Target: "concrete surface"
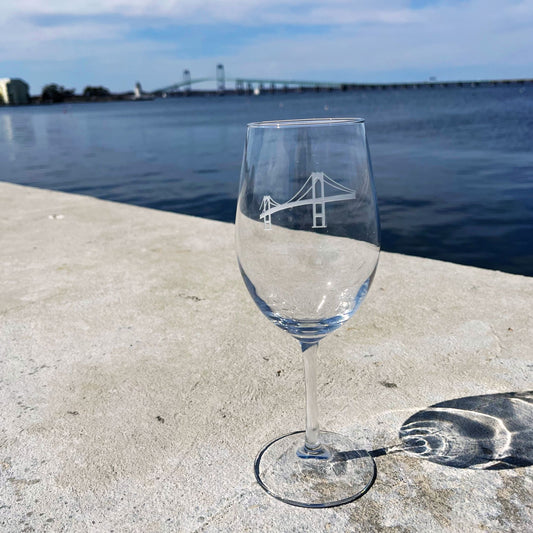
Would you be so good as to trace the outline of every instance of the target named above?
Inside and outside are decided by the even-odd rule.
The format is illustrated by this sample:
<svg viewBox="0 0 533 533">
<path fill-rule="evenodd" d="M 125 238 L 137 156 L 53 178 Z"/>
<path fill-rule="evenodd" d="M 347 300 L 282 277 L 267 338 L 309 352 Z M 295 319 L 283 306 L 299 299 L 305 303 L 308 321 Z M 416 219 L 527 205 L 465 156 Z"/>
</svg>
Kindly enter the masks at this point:
<svg viewBox="0 0 533 533">
<path fill-rule="evenodd" d="M 307 510 L 288 506 L 268 496 L 254 481 L 252 462 L 261 445 L 272 438 L 303 427 L 303 383 L 298 343 L 270 324 L 255 307 L 240 278 L 233 249 L 233 225 L 101 201 L 95 199 L 0 183 L 0 406 L 0 530 L 5 531 L 152 531 L 531 531 L 533 520 L 532 402 L 526 391 L 532 388 L 533 279 L 383 252 L 375 281 L 358 315 L 322 343 L 319 387 L 322 427 L 350 435 L 365 433 L 377 455 L 378 477 L 370 492 L 352 504 L 325 510 Z M 471 396 L 482 398 L 470 424 L 461 413 L 458 429 L 449 422 L 439 434 L 440 444 L 409 445 L 406 453 L 397 447 L 412 428 L 406 421 L 436 403 L 456 399 L 463 409 Z"/>
</svg>

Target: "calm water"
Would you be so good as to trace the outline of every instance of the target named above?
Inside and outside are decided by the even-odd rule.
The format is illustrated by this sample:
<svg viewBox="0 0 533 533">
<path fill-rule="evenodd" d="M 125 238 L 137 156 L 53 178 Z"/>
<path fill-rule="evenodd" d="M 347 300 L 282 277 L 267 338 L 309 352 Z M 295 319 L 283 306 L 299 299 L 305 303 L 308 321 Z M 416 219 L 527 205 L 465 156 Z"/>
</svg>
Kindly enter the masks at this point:
<svg viewBox="0 0 533 533">
<path fill-rule="evenodd" d="M 361 116 L 366 118 L 382 221 L 383 249 L 533 276 L 533 86 L 491 88 L 432 89 L 249 96 L 203 97 L 135 102 L 65 105 L 0 109 L 0 179 L 22 184 L 55 189 L 225 221 L 233 221 L 246 123 L 258 120 L 331 116 Z"/>
</svg>

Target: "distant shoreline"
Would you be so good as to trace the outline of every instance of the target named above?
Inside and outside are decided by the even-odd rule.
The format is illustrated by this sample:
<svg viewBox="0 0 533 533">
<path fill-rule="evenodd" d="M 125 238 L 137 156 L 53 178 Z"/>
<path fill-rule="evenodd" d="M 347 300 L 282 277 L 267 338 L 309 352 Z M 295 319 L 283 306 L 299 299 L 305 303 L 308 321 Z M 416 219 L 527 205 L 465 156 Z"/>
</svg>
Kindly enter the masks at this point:
<svg viewBox="0 0 533 533">
<path fill-rule="evenodd" d="M 379 90 L 426 89 L 494 87 L 505 86 L 520 86 L 533 85 L 533 78 L 525 78 L 523 79 L 486 80 L 462 81 L 439 81 L 435 80 L 420 82 L 382 83 L 357 83 L 351 84 L 341 83 L 337 85 L 331 84 L 327 86 L 316 85 L 294 86 L 264 86 L 258 83 L 254 88 L 251 84 L 246 87 L 206 90 L 183 89 L 170 92 L 165 92 L 161 90 L 150 93 L 145 93 L 140 97 L 136 98 L 133 92 L 111 94 L 104 96 L 96 96 L 88 97 L 81 95 L 73 95 L 61 101 L 43 101 L 40 95 L 30 97 L 30 103 L 20 105 L 42 105 L 119 102 L 133 102 L 148 101 L 157 98 L 173 98 L 217 96 L 275 94 L 326 92 L 337 92 Z M 0 107 L 19 107 L 19 105 L 4 104 Z"/>
</svg>

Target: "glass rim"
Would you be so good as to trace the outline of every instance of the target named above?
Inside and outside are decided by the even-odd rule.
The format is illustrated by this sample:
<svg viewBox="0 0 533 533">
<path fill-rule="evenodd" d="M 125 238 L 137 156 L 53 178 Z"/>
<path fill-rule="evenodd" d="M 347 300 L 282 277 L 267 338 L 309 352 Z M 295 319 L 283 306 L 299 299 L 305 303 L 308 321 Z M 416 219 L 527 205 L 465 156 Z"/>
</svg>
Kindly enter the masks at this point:
<svg viewBox="0 0 533 533">
<path fill-rule="evenodd" d="M 313 118 L 295 119 L 273 120 L 247 123 L 247 128 L 275 128 L 321 126 L 343 125 L 354 124 L 364 124 L 365 119 L 352 117 L 334 117 L 330 118 Z"/>
</svg>

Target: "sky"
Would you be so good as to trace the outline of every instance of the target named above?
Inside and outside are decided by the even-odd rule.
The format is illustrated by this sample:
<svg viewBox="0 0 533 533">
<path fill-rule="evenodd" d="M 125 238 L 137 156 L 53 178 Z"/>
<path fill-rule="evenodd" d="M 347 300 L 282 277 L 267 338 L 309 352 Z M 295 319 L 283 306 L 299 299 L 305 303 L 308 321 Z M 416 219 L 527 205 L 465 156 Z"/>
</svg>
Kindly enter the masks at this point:
<svg viewBox="0 0 533 533">
<path fill-rule="evenodd" d="M 215 77 L 216 64 L 223 63 L 227 78 L 290 79 L 355 83 L 421 81 L 434 77 L 441 80 L 533 78 L 533 0 L 145 0 L 3 0 L 0 15 L 0 77 L 22 78 L 29 83 L 31 94 L 39 94 L 46 83 L 57 83 L 81 93 L 86 85 L 102 85 L 114 92 L 131 90 L 137 80 L 148 91 L 164 88 L 183 79 L 183 70 L 189 69 L 192 78 Z"/>
</svg>

